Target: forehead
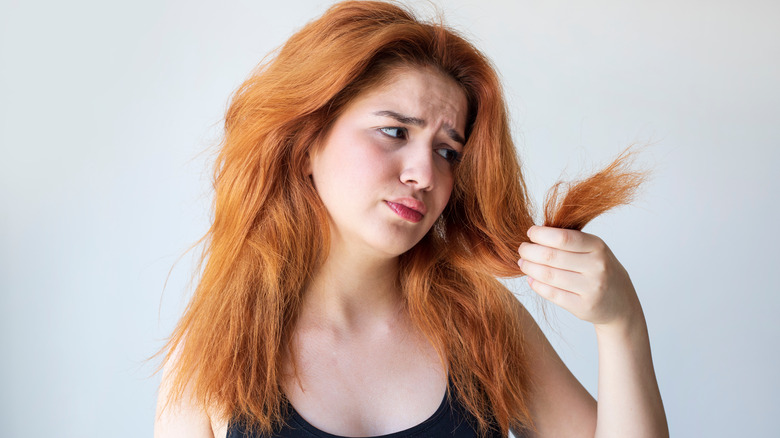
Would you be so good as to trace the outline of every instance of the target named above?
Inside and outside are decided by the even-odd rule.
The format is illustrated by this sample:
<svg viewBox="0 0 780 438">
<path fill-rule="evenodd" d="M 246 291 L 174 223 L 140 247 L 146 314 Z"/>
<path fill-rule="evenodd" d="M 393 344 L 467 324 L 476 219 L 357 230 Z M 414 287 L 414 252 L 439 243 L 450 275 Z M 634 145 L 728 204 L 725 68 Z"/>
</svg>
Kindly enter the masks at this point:
<svg viewBox="0 0 780 438">
<path fill-rule="evenodd" d="M 363 109 L 367 107 L 383 110 L 392 110 L 409 116 L 421 118 L 436 125 L 447 124 L 463 134 L 467 115 L 467 99 L 464 91 L 454 79 L 432 68 L 424 67 L 399 67 L 389 72 L 387 79 L 361 94 L 351 103 L 350 107 Z"/>
</svg>

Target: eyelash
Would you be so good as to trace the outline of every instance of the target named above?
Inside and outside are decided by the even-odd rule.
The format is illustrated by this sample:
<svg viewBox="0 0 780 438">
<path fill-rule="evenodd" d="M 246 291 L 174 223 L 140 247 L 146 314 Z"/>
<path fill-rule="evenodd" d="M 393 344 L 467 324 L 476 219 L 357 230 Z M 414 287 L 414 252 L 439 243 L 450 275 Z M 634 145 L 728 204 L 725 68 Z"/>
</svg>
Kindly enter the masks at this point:
<svg viewBox="0 0 780 438">
<path fill-rule="evenodd" d="M 384 135 L 393 139 L 398 140 L 405 140 L 407 137 L 407 132 L 406 128 L 398 127 L 384 127 L 378 129 Z M 450 163 L 456 163 L 461 162 L 462 154 L 457 151 L 453 149 L 447 148 L 441 148 L 437 150 L 437 153 Z M 396 131 L 396 133 L 402 133 L 402 136 L 388 134 L 388 131 Z M 448 156 L 443 155 L 438 152 L 439 150 L 443 150 Z"/>
</svg>

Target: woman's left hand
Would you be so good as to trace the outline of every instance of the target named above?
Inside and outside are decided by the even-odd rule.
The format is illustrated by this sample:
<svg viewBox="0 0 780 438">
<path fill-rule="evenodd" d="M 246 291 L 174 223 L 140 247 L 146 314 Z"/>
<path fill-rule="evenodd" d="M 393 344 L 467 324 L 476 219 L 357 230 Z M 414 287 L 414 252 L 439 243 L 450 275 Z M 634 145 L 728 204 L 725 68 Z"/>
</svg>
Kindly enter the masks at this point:
<svg viewBox="0 0 780 438">
<path fill-rule="evenodd" d="M 523 272 L 527 275 L 530 287 L 542 297 L 567 310 L 580 319 L 590 322 L 598 326 L 626 323 L 630 322 L 637 313 L 641 315 L 641 309 L 635 290 L 627 272 L 604 242 L 596 236 L 575 230 L 538 226 L 532 226 L 527 233 L 532 243 L 522 243 L 518 250 L 520 257 L 518 264 Z"/>
</svg>

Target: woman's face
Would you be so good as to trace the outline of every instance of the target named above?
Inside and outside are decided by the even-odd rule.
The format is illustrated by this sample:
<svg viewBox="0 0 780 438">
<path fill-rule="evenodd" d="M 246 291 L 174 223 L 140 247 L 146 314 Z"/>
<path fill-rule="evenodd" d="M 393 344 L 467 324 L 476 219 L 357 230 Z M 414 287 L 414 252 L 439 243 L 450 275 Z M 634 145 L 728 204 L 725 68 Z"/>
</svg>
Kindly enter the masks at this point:
<svg viewBox="0 0 780 438">
<path fill-rule="evenodd" d="M 309 173 L 330 217 L 332 246 L 337 248 L 385 257 L 395 257 L 409 250 L 428 232 L 447 204 L 453 187 L 453 168 L 455 161 L 463 151 L 467 106 L 465 94 L 454 80 L 432 69 L 407 67 L 393 72 L 388 81 L 361 94 L 350 103 L 336 120 L 319 150 L 310 154 Z"/>
</svg>

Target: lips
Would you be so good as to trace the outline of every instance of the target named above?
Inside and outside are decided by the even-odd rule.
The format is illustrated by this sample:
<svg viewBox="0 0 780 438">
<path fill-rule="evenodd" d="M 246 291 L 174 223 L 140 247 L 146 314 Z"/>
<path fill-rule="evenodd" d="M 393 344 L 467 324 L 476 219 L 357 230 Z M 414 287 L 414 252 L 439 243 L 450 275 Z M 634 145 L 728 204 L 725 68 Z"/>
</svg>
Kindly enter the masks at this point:
<svg viewBox="0 0 780 438">
<path fill-rule="evenodd" d="M 424 203 L 413 198 L 400 198 L 389 201 L 385 201 L 390 208 L 398 215 L 404 219 L 415 223 L 420 221 L 426 212 L 426 207 Z"/>
</svg>

